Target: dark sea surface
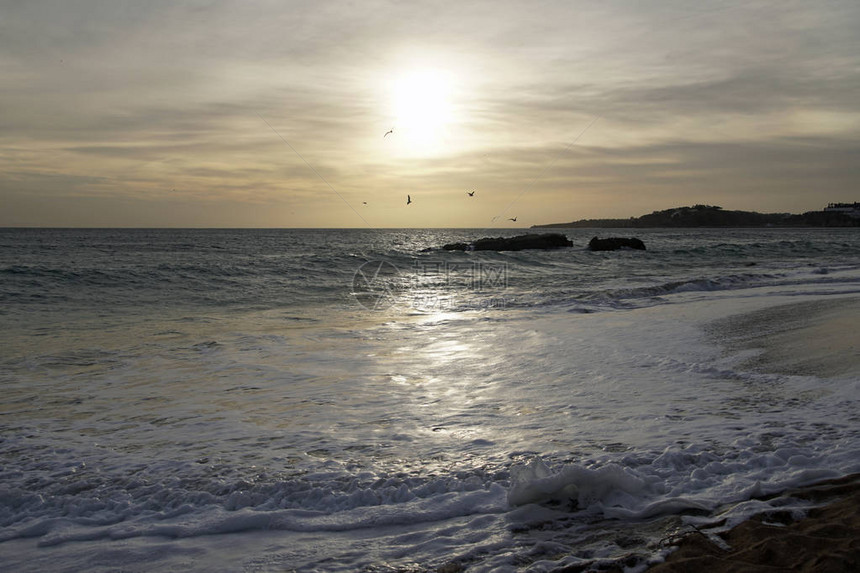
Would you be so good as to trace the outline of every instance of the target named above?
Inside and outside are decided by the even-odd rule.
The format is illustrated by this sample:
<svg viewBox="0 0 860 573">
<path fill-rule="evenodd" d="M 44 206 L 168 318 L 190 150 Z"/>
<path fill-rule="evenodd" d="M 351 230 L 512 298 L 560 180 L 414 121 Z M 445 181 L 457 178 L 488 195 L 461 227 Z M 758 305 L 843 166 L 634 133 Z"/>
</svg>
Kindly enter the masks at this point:
<svg viewBox="0 0 860 573">
<path fill-rule="evenodd" d="M 858 380 L 755 372 L 746 366 L 758 350 L 714 339 L 707 326 L 730 316 L 782 305 L 855 298 L 860 292 L 860 233 L 855 229 L 636 229 L 648 251 L 589 252 L 584 248 L 593 234 L 630 236 L 631 231 L 563 230 L 575 247 L 553 251 L 449 252 L 437 248 L 445 243 L 524 232 L 511 230 L 304 230 L 0 229 L 0 560 L 19 570 L 426 571 L 448 564 L 469 571 L 536 571 L 625 560 L 640 569 L 666 552 L 660 540 L 685 527 L 741 518 L 773 508 L 761 497 L 793 486 L 860 471 Z"/>
</svg>

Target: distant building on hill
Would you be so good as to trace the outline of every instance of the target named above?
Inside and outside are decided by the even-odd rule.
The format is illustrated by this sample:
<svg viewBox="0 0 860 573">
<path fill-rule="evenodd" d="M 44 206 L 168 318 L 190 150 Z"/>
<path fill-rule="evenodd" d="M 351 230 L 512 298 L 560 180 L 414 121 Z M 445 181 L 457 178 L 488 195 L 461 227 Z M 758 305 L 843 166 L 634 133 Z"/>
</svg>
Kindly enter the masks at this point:
<svg viewBox="0 0 860 573">
<path fill-rule="evenodd" d="M 827 207 L 823 210 L 826 212 L 834 212 L 843 213 L 853 218 L 860 218 L 860 203 L 856 202 L 852 203 L 829 203 Z"/>
</svg>

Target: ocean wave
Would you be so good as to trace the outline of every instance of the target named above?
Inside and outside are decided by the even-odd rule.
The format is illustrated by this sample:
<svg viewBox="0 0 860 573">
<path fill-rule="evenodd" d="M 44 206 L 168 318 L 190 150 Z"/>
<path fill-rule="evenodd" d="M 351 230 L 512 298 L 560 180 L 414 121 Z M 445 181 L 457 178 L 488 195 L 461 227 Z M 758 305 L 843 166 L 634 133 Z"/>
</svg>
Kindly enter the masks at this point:
<svg viewBox="0 0 860 573">
<path fill-rule="evenodd" d="M 829 454 L 812 444 L 803 444 L 773 433 L 766 449 L 757 437 L 741 438 L 724 451 L 703 445 L 673 446 L 659 452 L 616 453 L 578 462 L 550 460 L 540 456 L 504 467 L 428 476 L 379 475 L 317 474 L 284 479 L 262 476 L 229 481 L 175 466 L 172 476 L 155 477 L 161 473 L 140 468 L 123 478 L 75 464 L 54 468 L 42 480 L 19 482 L 8 474 L 0 493 L 0 542 L 37 536 L 42 547 L 73 541 L 151 536 L 185 537 L 252 530 L 345 531 L 376 527 L 442 521 L 456 517 L 506 513 L 527 505 L 546 505 L 565 515 L 601 516 L 607 519 L 639 520 L 661 515 L 679 514 L 712 515 L 718 508 L 767 497 L 788 489 L 857 472 L 855 453 L 840 447 Z M 767 508 L 766 503 L 739 509 L 734 517 L 739 521 Z"/>
<path fill-rule="evenodd" d="M 344 476 L 334 479 L 237 480 L 232 482 L 190 476 L 156 481 L 139 474 L 123 478 L 105 476 L 77 465 L 65 471 L 53 471 L 51 482 L 43 481 L 38 491 L 31 491 L 33 484 L 0 487 L 0 542 L 18 538 L 43 537 L 39 545 L 53 545 L 67 541 L 157 535 L 178 537 L 260 529 L 284 529 L 298 531 L 341 531 L 371 527 L 440 520 L 477 513 L 498 513 L 505 509 L 505 488 L 478 472 L 469 476 L 417 477 L 380 476 L 360 478 Z"/>
<path fill-rule="evenodd" d="M 581 299 L 589 301 L 600 300 L 617 300 L 651 298 L 680 293 L 691 292 L 701 292 L 747 288 L 771 283 L 785 277 L 786 275 L 767 273 L 742 273 L 709 277 L 701 277 L 670 281 L 653 285 L 622 288 L 612 288 L 582 295 Z"/>
</svg>

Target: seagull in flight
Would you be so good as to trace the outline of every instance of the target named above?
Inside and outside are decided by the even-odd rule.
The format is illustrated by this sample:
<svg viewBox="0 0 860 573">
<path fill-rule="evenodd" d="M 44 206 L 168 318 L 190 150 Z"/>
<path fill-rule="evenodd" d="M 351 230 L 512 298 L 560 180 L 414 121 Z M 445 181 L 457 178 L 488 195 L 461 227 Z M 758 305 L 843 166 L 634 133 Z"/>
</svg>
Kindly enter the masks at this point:
<svg viewBox="0 0 860 573">
<path fill-rule="evenodd" d="M 385 133 L 383 137 L 385 138 L 388 135 L 393 133 L 393 128 L 391 129 Z"/>
<path fill-rule="evenodd" d="M 407 195 L 407 205 L 411 204 L 412 200 L 411 202 L 411 196 L 409 195 Z"/>
<path fill-rule="evenodd" d="M 509 218 L 508 220 L 515 222 L 517 221 L 517 217 L 512 217 L 514 218 Z"/>
<path fill-rule="evenodd" d="M 475 195 L 475 191 L 468 192 L 468 191 L 466 192 L 469 197 L 473 197 Z"/>
</svg>

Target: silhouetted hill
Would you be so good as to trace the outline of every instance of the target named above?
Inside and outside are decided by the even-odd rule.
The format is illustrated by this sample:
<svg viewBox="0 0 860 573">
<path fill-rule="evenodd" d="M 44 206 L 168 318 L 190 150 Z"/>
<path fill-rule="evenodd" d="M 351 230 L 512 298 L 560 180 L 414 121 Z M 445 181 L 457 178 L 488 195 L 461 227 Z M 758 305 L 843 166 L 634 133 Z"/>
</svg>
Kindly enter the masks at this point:
<svg viewBox="0 0 860 573">
<path fill-rule="evenodd" d="M 588 219 L 565 223 L 534 225 L 533 228 L 620 228 L 691 227 L 845 227 L 860 226 L 860 219 L 855 219 L 843 213 L 836 212 L 812 211 L 801 214 L 777 213 L 762 214 L 757 212 L 725 210 L 718 206 L 695 205 L 656 211 L 646 215 L 624 219 Z"/>
</svg>

